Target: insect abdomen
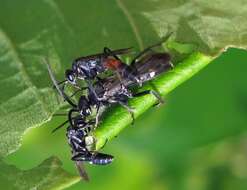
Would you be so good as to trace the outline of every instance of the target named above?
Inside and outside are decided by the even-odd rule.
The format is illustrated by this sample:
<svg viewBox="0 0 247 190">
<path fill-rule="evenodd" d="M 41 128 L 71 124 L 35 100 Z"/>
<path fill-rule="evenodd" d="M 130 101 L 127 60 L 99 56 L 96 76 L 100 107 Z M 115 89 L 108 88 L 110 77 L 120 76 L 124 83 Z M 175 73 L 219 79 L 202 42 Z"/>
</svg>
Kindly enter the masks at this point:
<svg viewBox="0 0 247 190">
<path fill-rule="evenodd" d="M 114 157 L 111 155 L 101 153 L 97 153 L 97 154 L 93 156 L 92 161 L 91 159 L 90 164 L 101 165 L 105 165 L 109 164 L 113 161 Z"/>
</svg>

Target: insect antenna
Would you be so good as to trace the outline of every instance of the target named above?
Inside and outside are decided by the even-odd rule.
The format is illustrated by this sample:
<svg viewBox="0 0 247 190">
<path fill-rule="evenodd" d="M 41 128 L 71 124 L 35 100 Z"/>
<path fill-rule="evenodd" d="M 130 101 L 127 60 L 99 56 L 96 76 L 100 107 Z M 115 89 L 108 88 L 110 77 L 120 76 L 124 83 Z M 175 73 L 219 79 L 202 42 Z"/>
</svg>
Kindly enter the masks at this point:
<svg viewBox="0 0 247 190">
<path fill-rule="evenodd" d="M 152 49 L 160 46 L 162 46 L 162 44 L 168 40 L 173 33 L 174 32 L 171 32 L 169 33 L 165 36 L 161 38 L 161 40 L 157 43 L 150 46 L 146 48 L 133 58 L 133 61 L 129 64 L 134 66 L 135 63 L 143 57 L 146 53 L 151 52 L 154 50 Z"/>
<path fill-rule="evenodd" d="M 71 106 L 76 107 L 76 106 L 69 98 L 64 92 L 65 91 L 61 90 L 57 82 L 51 69 L 50 64 L 49 64 L 47 59 L 45 59 L 45 63 L 46 63 L 49 74 L 50 77 L 53 83 L 53 84 L 57 90 L 61 97 L 63 97 L 65 101 L 67 101 Z"/>
<path fill-rule="evenodd" d="M 68 81 L 66 80 L 64 80 L 59 82 L 58 81 L 57 85 L 60 85 Z M 53 86 L 54 90 L 56 87 L 54 84 Z"/>
</svg>

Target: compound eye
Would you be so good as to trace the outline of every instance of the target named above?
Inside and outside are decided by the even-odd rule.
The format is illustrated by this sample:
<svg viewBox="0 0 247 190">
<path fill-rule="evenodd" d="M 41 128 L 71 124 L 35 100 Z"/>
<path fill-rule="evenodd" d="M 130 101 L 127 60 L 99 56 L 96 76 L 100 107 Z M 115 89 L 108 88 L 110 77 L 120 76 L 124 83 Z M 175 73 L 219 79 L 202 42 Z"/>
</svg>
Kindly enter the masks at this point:
<svg viewBox="0 0 247 190">
<path fill-rule="evenodd" d="M 74 73 L 72 70 L 66 70 L 65 74 L 68 81 L 69 82 L 73 84 L 75 84 L 75 79 L 76 81 Z"/>
<path fill-rule="evenodd" d="M 70 82 L 74 82 L 74 76 L 73 75 L 69 75 L 68 78 Z"/>
</svg>

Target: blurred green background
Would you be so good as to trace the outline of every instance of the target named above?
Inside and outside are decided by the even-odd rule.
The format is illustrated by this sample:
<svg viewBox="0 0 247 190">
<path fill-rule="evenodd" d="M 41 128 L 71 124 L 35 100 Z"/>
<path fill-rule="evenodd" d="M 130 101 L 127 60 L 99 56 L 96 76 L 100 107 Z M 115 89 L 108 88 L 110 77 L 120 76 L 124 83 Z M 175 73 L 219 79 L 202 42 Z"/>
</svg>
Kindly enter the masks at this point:
<svg viewBox="0 0 247 190">
<path fill-rule="evenodd" d="M 247 190 L 247 94 L 247 52 L 239 49 L 229 49 L 198 74 L 180 86 L 165 98 L 165 105 L 151 109 L 136 121 L 134 126 L 128 127 L 102 150 L 115 156 L 115 160 L 111 165 L 102 167 L 86 165 L 87 170 L 91 178 L 90 183 L 80 182 L 67 189 L 72 190 L 87 189 L 96 190 L 100 189 L 169 190 Z M 106 1 L 76 0 L 72 1 L 52 0 L 46 0 L 36 1 L 0 0 L 0 58 L 7 58 L 0 61 L 6 64 L 0 76 L 11 75 L 19 70 L 14 54 L 22 62 L 27 74 L 50 108 L 50 113 L 45 113 L 41 110 L 41 114 L 34 112 L 25 116 L 27 126 L 16 126 L 20 123 L 15 123 L 15 118 L 6 121 L 1 126 L 15 124 L 14 128 L 9 128 L 21 133 L 25 127 L 34 126 L 43 122 L 57 109 L 45 97 L 54 92 L 49 88 L 49 93 L 45 91 L 50 84 L 45 66 L 40 63 L 41 57 L 48 56 L 54 66 L 57 78 L 62 78 L 64 69 L 70 67 L 71 61 L 76 57 L 102 51 L 102 47 L 120 48 L 133 46 L 137 49 L 154 43 L 172 27 L 179 39 L 185 42 L 197 41 L 203 51 L 210 52 L 212 43 L 206 43 L 207 35 L 211 34 L 221 45 L 229 39 L 237 43 L 231 29 L 222 34 L 213 29 L 205 33 L 202 27 L 197 30 L 190 25 L 195 26 L 197 22 L 192 24 L 186 21 L 196 19 L 185 11 L 184 1 L 177 0 L 171 1 L 160 0 L 154 1 L 112 0 Z M 70 159 L 71 155 L 65 136 L 65 128 L 51 135 L 51 130 L 65 120 L 62 118 L 52 118 L 52 120 L 42 126 L 28 131 L 22 140 L 23 144 L 18 151 L 6 157 L 4 161 L 26 171 L 37 166 L 45 159 L 54 155 L 62 160 L 64 170 L 78 176 L 74 164 Z M 180 6 L 184 9 L 178 9 L 175 15 L 155 19 L 161 25 L 155 28 L 143 13 L 150 13 L 165 6 L 164 10 Z M 0 94 L 1 101 L 28 87 L 21 85 L 23 81 L 18 78 L 18 81 L 3 84 L 5 88 Z M 208 15 L 216 11 L 206 6 L 202 14 Z M 6 107 L 3 115 L 8 112 L 11 108 Z M 173 25 L 163 22 L 167 18 Z M 19 105 L 24 107 L 21 100 L 17 106 L 20 111 Z M 232 7 L 225 3 L 227 10 Z M 14 70 L 7 70 L 8 66 Z M 12 85 L 17 88 L 8 88 Z M 31 103 L 36 102 L 35 97 Z M 220 12 L 219 17 L 225 12 Z M 182 20 L 177 20 L 180 15 Z M 241 22 L 241 27 L 246 25 Z M 228 26 L 228 22 L 223 22 Z"/>
<path fill-rule="evenodd" d="M 151 110 L 136 121 L 135 125 L 126 129 L 114 140 L 105 146 L 104 151 L 115 155 L 115 161 L 111 165 L 104 167 L 87 165 L 87 170 L 90 174 L 91 179 L 90 183 L 81 182 L 73 186 L 68 190 L 85 189 L 139 189 L 196 190 L 229 190 L 233 189 L 242 190 L 247 189 L 247 135 L 246 131 L 247 127 L 247 90 L 246 86 L 247 52 L 235 49 L 229 49 L 196 76 L 179 87 L 166 97 L 166 104 Z M 64 135 L 66 130 L 60 130 L 55 135 L 49 132 L 63 120 L 53 120 L 39 128 L 30 130 L 26 135 L 23 141 L 23 145 L 18 151 L 7 158 L 8 163 L 14 164 L 21 169 L 29 169 L 39 164 L 44 159 L 52 155 L 56 155 L 62 160 L 67 171 L 77 174 L 74 166 L 70 159 L 70 152 Z"/>
</svg>

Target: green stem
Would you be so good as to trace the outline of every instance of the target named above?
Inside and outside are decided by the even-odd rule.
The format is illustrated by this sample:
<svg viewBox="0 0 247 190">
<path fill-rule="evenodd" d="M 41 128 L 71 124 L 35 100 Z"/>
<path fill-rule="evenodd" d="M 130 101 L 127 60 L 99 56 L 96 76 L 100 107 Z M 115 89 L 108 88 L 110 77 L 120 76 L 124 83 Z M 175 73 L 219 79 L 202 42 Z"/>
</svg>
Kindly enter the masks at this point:
<svg viewBox="0 0 247 190">
<path fill-rule="evenodd" d="M 164 74 L 152 81 L 152 83 L 160 93 L 163 97 L 191 77 L 210 63 L 213 59 L 213 57 L 208 56 L 198 52 L 191 55 L 173 69 L 170 71 Z M 108 111 L 103 119 L 101 124 L 92 134 L 95 141 L 95 149 L 98 150 L 104 146 L 105 142 L 110 140 L 119 134 L 121 130 L 128 126 L 132 121 L 130 114 L 125 109 L 120 106 L 116 106 Z M 151 95 L 147 95 L 142 97 L 136 98 L 129 101 L 130 106 L 135 109 L 135 118 L 139 117 L 143 113 L 148 109 L 154 105 L 157 101 L 155 97 Z M 150 89 L 150 85 L 148 84 L 141 89 Z"/>
</svg>

